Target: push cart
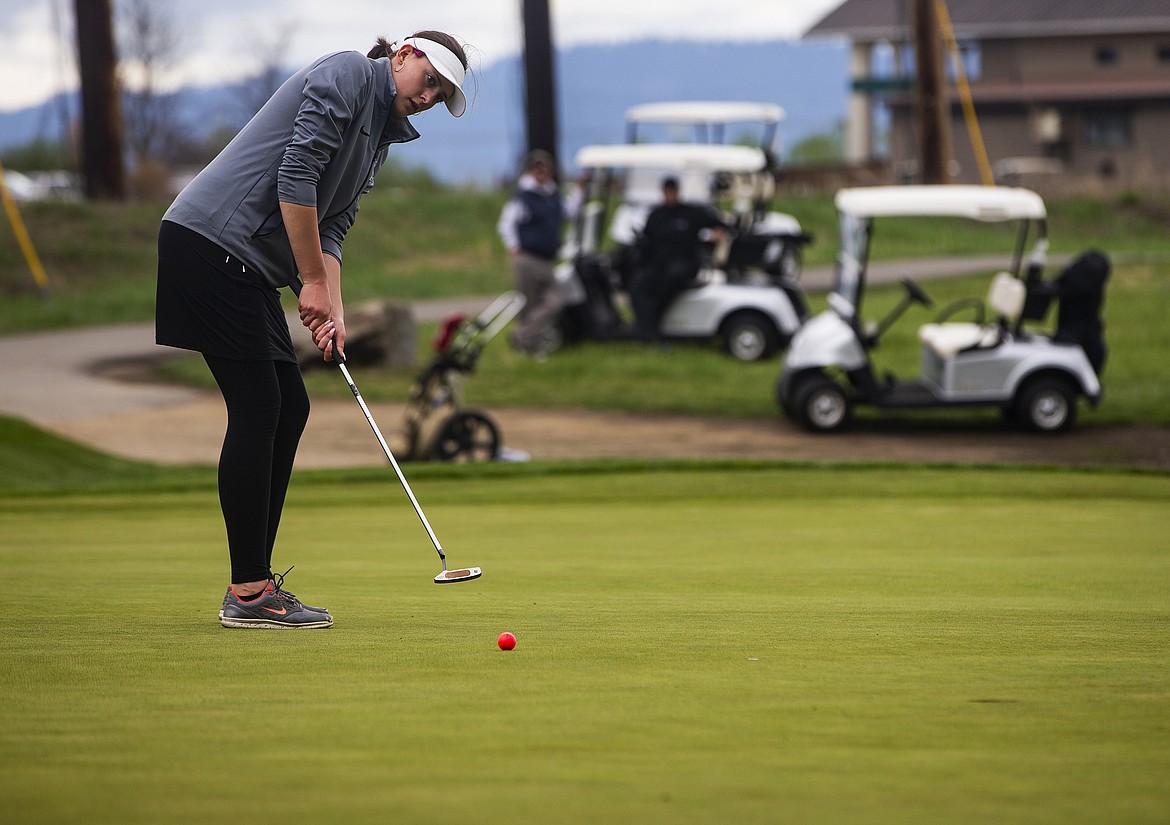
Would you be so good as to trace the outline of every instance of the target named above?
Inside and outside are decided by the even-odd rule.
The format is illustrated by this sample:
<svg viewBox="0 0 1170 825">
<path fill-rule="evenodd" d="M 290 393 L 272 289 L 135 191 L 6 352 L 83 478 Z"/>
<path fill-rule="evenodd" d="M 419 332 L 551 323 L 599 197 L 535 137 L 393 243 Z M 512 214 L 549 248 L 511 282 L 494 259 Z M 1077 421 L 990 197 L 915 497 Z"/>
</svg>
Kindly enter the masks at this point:
<svg viewBox="0 0 1170 825">
<path fill-rule="evenodd" d="M 432 343 L 435 351 L 433 359 L 421 373 L 412 389 L 404 417 L 403 431 L 406 439 L 405 459 L 415 461 L 432 460 L 463 463 L 496 460 L 501 454 L 499 428 L 484 410 L 464 407 L 463 390 L 466 379 L 473 372 L 483 348 L 519 313 L 524 304 L 524 297 L 518 293 L 510 291 L 499 296 L 474 319 L 462 314 L 452 315 L 444 321 Z"/>
</svg>

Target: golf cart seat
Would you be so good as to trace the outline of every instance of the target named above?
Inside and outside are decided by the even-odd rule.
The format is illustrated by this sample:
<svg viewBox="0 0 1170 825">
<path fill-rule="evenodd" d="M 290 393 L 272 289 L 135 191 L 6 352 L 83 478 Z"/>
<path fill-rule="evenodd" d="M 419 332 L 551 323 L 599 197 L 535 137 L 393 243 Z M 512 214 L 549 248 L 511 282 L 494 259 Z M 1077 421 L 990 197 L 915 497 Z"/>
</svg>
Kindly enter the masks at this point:
<svg viewBox="0 0 1170 825">
<path fill-rule="evenodd" d="M 1018 321 L 1023 310 L 1027 292 L 1025 284 L 1007 272 L 1000 272 L 992 281 L 986 304 L 999 316 L 996 323 L 949 322 L 925 324 L 919 330 L 919 340 L 940 358 L 948 359 L 963 351 L 994 347 L 1002 341 L 1004 331 Z"/>
</svg>

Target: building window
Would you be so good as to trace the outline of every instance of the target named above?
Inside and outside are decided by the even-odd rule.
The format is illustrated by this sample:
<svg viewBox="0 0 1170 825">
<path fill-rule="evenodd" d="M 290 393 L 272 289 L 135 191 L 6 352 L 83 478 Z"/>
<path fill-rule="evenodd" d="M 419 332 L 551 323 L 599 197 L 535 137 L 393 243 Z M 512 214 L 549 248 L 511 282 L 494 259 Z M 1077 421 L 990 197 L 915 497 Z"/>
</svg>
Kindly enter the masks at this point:
<svg viewBox="0 0 1170 825">
<path fill-rule="evenodd" d="M 1096 60 L 1099 65 L 1106 66 L 1116 65 L 1120 59 L 1120 55 L 1119 51 L 1115 46 L 1098 46 L 1096 50 Z"/>
<path fill-rule="evenodd" d="M 974 82 L 982 77 L 982 54 L 980 41 L 966 40 L 957 42 L 959 61 L 968 80 Z M 917 75 L 916 54 L 913 48 L 906 47 L 891 60 L 894 72 L 906 77 L 913 77 Z M 953 57 L 949 49 L 943 49 L 942 60 L 949 79 L 956 80 L 956 75 Z M 900 64 L 897 60 L 900 55 Z"/>
<path fill-rule="evenodd" d="M 981 47 L 979 41 L 962 41 L 957 44 L 959 53 L 960 62 L 963 68 L 964 73 L 969 81 L 974 82 L 980 80 L 982 73 L 982 62 Z M 954 73 L 953 66 L 948 62 L 949 75 L 954 79 Z"/>
<path fill-rule="evenodd" d="M 1087 112 L 1084 117 L 1086 147 L 1101 149 L 1121 149 L 1131 147 L 1133 140 L 1131 118 L 1129 112 L 1117 111 Z"/>
</svg>

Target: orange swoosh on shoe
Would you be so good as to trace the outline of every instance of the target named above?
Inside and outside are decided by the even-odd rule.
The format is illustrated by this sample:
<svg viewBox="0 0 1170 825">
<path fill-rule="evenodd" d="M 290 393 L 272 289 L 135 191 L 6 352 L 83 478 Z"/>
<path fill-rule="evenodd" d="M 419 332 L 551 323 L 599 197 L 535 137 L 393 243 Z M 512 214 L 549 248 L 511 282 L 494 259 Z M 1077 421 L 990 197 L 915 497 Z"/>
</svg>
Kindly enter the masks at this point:
<svg viewBox="0 0 1170 825">
<path fill-rule="evenodd" d="M 279 610 L 271 608 L 265 607 L 263 609 L 269 612 L 279 615 L 284 615 L 287 613 L 287 609 L 283 607 Z"/>
</svg>

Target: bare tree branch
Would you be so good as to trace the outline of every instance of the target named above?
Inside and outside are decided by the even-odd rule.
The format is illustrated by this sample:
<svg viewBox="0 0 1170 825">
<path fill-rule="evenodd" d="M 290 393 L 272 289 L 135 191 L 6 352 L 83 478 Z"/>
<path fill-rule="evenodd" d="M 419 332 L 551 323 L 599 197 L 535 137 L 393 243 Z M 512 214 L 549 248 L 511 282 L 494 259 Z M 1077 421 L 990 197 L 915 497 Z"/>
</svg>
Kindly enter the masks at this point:
<svg viewBox="0 0 1170 825">
<path fill-rule="evenodd" d="M 296 21 L 286 20 L 275 25 L 268 35 L 255 34 L 247 39 L 245 47 L 255 55 L 258 66 L 258 70 L 240 85 L 239 100 L 248 118 L 256 113 L 288 77 L 291 73 L 284 61 L 289 52 L 289 45 L 299 25 Z"/>
<path fill-rule="evenodd" d="M 151 158 L 161 158 L 180 130 L 176 120 L 176 107 L 173 95 L 162 93 L 159 87 L 161 76 L 177 59 L 183 40 L 182 30 L 176 25 L 168 5 L 153 3 L 149 0 L 119 0 L 119 9 L 124 77 L 129 73 L 131 82 L 125 97 L 125 119 L 127 138 L 131 150 L 138 162 Z"/>
</svg>

